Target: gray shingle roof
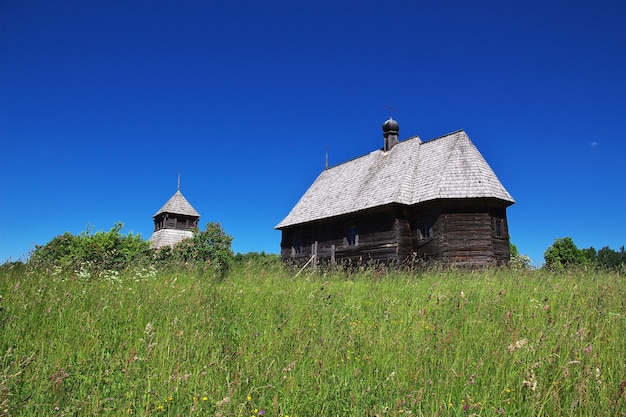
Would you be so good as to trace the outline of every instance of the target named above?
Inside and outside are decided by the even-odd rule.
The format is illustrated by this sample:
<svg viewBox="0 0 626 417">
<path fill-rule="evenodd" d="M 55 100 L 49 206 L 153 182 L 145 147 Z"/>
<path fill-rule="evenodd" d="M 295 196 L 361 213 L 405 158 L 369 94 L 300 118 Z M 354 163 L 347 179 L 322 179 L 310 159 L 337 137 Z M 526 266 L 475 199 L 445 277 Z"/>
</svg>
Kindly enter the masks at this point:
<svg viewBox="0 0 626 417">
<path fill-rule="evenodd" d="M 154 217 L 162 213 L 178 214 L 190 216 L 200 217 L 200 215 L 191 205 L 185 198 L 179 190 L 163 205 L 160 210 L 155 213 Z"/>
<path fill-rule="evenodd" d="M 500 182 L 491 168 L 463 130 L 426 142 L 422 142 L 416 137 L 402 141 L 387 152 L 380 150 L 323 171 L 290 212 L 276 227 L 277 229 L 322 219 L 351 213 L 393 203 L 411 205 L 439 199 L 491 198 L 502 200 L 509 205 L 515 202 Z"/>
</svg>

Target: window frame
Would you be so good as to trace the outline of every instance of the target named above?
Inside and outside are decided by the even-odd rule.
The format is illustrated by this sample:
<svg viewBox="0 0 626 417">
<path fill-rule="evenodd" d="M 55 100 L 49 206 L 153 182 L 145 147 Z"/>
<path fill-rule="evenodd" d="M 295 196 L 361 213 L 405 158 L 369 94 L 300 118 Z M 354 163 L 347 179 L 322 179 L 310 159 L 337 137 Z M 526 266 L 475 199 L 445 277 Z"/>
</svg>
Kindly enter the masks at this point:
<svg viewBox="0 0 626 417">
<path fill-rule="evenodd" d="M 346 232 L 346 236 L 344 238 L 344 245 L 347 246 L 358 246 L 359 244 L 359 237 L 358 228 L 356 225 L 352 225 L 347 228 Z"/>
<path fill-rule="evenodd" d="M 418 240 L 422 240 L 429 239 L 433 237 L 433 223 L 430 221 L 422 221 L 417 224 L 417 226 L 416 230 L 418 234 Z"/>
<path fill-rule="evenodd" d="M 493 236 L 498 239 L 507 239 L 508 237 L 508 233 L 506 225 L 506 219 L 504 218 L 494 217 L 493 220 Z"/>
<path fill-rule="evenodd" d="M 292 256 L 294 256 L 302 253 L 303 246 L 302 243 L 302 239 L 300 235 L 301 234 L 294 234 L 292 237 L 292 248 L 291 246 L 292 252 Z"/>
</svg>

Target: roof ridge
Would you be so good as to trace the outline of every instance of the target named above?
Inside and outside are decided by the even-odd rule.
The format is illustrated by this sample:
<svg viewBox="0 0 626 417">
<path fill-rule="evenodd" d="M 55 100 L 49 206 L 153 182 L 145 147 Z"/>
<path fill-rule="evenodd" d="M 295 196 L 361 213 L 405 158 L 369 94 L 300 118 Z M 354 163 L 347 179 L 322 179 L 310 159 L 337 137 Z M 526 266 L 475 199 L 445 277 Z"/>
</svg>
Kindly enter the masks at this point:
<svg viewBox="0 0 626 417">
<path fill-rule="evenodd" d="M 354 157 L 350 159 L 328 167 L 323 171 L 328 171 L 340 166 L 371 155 L 376 154 L 380 152 L 385 152 L 382 147 L 381 147 L 360 156 Z M 402 144 L 409 143 L 414 140 L 417 140 L 420 144 L 427 143 L 421 141 L 421 138 L 417 135 L 413 136 L 405 139 L 398 142 L 394 147 Z M 386 151 L 389 152 L 391 151 Z"/>
<path fill-rule="evenodd" d="M 425 142 L 421 142 L 425 144 L 433 142 L 437 140 L 445 138 L 450 136 L 459 134 L 460 133 L 465 133 L 466 137 L 467 135 L 467 134 L 464 129 L 461 129 L 442 135 L 431 139 Z"/>
</svg>

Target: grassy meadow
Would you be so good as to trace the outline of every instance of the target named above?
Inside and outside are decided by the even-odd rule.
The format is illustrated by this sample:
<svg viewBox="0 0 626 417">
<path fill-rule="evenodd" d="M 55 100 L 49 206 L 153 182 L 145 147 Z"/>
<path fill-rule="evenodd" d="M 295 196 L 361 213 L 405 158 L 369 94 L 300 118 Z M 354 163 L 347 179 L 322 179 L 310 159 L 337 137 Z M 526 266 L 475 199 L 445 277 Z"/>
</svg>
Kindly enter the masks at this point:
<svg viewBox="0 0 626 417">
<path fill-rule="evenodd" d="M 221 279 L 203 271 L 166 272 L 147 269 L 111 273 L 97 279 L 79 273 L 39 272 L 15 265 L 0 267 L 0 416 L 131 416 L 460 416 L 626 416 L 626 281 L 617 273 L 574 272 L 555 274 L 542 271 L 514 272 L 510 270 L 401 272 L 387 274 L 366 270 L 352 274 L 337 272 L 297 274 L 279 265 L 242 262 Z"/>
</svg>

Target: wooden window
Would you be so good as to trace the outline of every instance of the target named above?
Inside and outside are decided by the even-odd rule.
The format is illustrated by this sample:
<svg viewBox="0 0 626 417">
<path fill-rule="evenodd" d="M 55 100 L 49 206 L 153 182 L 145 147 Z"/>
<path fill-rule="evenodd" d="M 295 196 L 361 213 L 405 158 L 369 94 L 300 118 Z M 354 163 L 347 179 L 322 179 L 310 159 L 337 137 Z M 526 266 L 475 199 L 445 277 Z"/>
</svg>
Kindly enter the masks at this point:
<svg viewBox="0 0 626 417">
<path fill-rule="evenodd" d="M 358 230 L 356 226 L 350 226 L 348 229 L 347 233 L 346 242 L 348 246 L 357 246 L 358 244 Z"/>
<path fill-rule="evenodd" d="M 426 239 L 431 237 L 432 235 L 432 224 L 429 222 L 423 222 L 418 224 L 418 231 L 417 229 L 419 239 Z"/>
<path fill-rule="evenodd" d="M 296 234 L 293 238 L 292 243 L 292 255 L 298 254 L 302 253 L 302 241 L 300 236 Z"/>
<path fill-rule="evenodd" d="M 503 238 L 507 237 L 506 234 L 505 220 L 503 219 L 498 218 L 494 218 L 494 236 L 498 238 Z"/>
</svg>

